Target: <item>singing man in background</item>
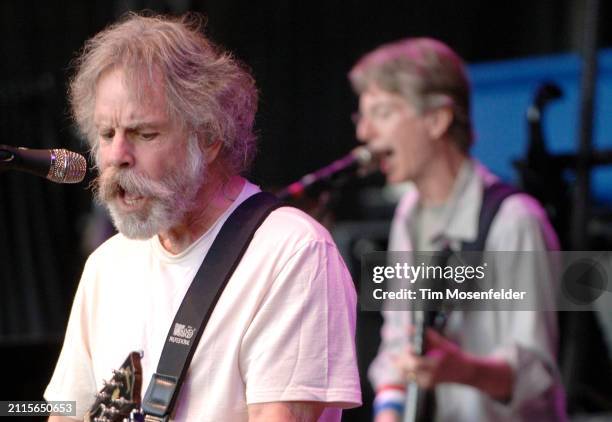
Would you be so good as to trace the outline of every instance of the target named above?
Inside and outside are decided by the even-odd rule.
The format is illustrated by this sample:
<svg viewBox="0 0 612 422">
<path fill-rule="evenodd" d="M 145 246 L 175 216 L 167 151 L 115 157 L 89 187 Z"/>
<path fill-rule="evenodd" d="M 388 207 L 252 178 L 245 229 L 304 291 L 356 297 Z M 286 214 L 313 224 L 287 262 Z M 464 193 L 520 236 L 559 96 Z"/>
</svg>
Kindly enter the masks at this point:
<svg viewBox="0 0 612 422">
<path fill-rule="evenodd" d="M 143 350 L 143 393 L 157 366 L 166 335 L 186 291 L 224 221 L 237 206 L 260 189 L 239 175 L 248 170 L 256 149 L 253 125 L 258 96 L 252 76 L 236 60 L 203 37 L 197 19 L 183 18 L 147 17 L 131 14 L 87 41 L 69 89 L 75 123 L 90 143 L 98 171 L 96 198 L 107 206 L 119 233 L 100 246 L 88 259 L 73 304 L 62 351 L 44 398 L 48 400 L 77 400 L 77 418 L 81 419 L 103 383 L 132 350 Z M 297 209 L 284 207 L 274 210 L 260 226 L 218 302 L 198 346 L 180 394 L 173 421 L 339 421 L 342 408 L 360 405 L 359 381 L 355 361 L 354 334 L 356 299 L 352 280 L 329 234 L 319 224 Z"/>
<path fill-rule="evenodd" d="M 381 169 L 389 183 L 411 181 L 413 186 L 399 202 L 392 224 L 389 247 L 390 251 L 438 251 L 446 247 L 457 250 L 462 242 L 473 242 L 478 232 L 479 214 L 485 189 L 498 179 L 469 155 L 473 140 L 470 113 L 470 87 L 463 61 L 449 47 L 433 39 L 413 38 L 384 45 L 365 55 L 350 72 L 349 78 L 359 98 L 357 137 L 381 158 Z M 558 329 L 554 312 L 452 311 L 444 332 L 426 331 L 426 355 L 417 357 L 406 344 L 411 325 L 410 311 L 384 311 L 381 347 L 369 370 L 369 376 L 377 394 L 374 405 L 376 422 L 399 421 L 404 409 L 405 384 L 410 380 L 427 389 L 435 389 L 435 421 L 496 421 L 565 421 L 563 392 L 556 364 Z M 542 209 L 534 199 L 525 194 L 514 194 L 504 200 L 491 224 L 485 244 L 486 251 L 541 251 L 558 249 L 558 240 Z M 507 281 L 506 286 L 512 286 L 512 277 L 531 280 L 542 304 L 550 304 L 554 299 L 552 270 L 545 262 L 530 268 L 514 268 L 508 263 L 508 274 L 495 274 Z"/>
</svg>

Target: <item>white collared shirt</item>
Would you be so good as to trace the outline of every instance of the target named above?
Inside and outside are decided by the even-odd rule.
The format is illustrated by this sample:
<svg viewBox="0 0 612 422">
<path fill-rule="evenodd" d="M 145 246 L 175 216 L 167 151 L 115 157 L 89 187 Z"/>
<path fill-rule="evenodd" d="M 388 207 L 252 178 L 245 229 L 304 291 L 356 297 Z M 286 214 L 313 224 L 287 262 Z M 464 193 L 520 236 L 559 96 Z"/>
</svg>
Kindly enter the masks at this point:
<svg viewBox="0 0 612 422">
<path fill-rule="evenodd" d="M 556 364 L 558 332 L 555 312 L 511 311 L 455 312 L 451 314 L 444 334 L 470 353 L 481 356 L 497 355 L 505 358 L 514 370 L 515 378 L 512 399 L 507 403 L 501 403 L 471 387 L 457 384 L 442 384 L 436 388 L 436 420 L 465 422 L 490 421 L 565 421 L 563 391 Z M 461 242 L 470 242 L 476 239 L 484 188 L 498 179 L 475 160 L 466 160 L 460 170 L 448 201 L 435 211 L 437 219 L 430 218 L 425 231 L 418 225 L 419 195 L 415 187 L 405 194 L 397 207 L 391 228 L 389 251 L 441 250 L 446 244 L 457 250 Z M 559 246 L 557 238 L 540 205 L 527 194 L 514 194 L 504 201 L 492 222 L 485 246 L 485 251 L 534 251 L 557 250 Z M 383 311 L 384 323 L 381 333 L 382 341 L 378 354 L 369 369 L 369 377 L 376 391 L 387 385 L 400 384 L 404 382 L 392 362 L 391 354 L 400 352 L 406 346 L 410 312 Z M 539 286 L 535 289 L 542 304 L 554 301 L 553 271 L 543 263 L 538 266 L 519 268 L 496 275 L 506 278 L 503 285 L 512 286 L 515 279 L 530 280 Z"/>
</svg>

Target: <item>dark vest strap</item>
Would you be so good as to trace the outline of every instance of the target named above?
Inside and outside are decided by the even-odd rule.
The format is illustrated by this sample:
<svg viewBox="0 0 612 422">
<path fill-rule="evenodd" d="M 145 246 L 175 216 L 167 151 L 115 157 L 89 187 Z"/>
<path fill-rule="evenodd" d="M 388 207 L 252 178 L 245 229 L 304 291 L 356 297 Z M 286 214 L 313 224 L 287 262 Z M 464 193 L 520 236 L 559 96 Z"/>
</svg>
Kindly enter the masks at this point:
<svg viewBox="0 0 612 422">
<path fill-rule="evenodd" d="M 476 239 L 472 242 L 462 242 L 461 251 L 483 251 L 485 247 L 485 243 L 487 239 L 492 222 L 496 215 L 503 201 L 509 196 L 521 192 L 512 186 L 502 182 L 496 182 L 485 188 L 479 216 L 478 229 L 478 233 Z"/>
<path fill-rule="evenodd" d="M 142 407 L 149 420 L 167 421 L 173 411 L 180 388 L 198 343 L 215 306 L 225 287 L 247 248 L 255 232 L 271 211 L 282 205 L 273 194 L 261 192 L 250 197 L 237 207 L 224 224 L 213 243 L 188 290 L 169 330 L 156 372 L 153 376 L 142 403 Z"/>
</svg>

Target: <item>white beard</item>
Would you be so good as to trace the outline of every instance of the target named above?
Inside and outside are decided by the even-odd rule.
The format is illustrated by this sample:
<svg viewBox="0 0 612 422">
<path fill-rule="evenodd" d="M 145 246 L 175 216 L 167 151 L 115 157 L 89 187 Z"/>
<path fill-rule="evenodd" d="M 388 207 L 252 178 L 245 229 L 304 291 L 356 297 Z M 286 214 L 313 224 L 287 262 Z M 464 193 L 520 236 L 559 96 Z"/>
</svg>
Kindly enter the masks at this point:
<svg viewBox="0 0 612 422">
<path fill-rule="evenodd" d="M 137 239 L 148 239 L 161 232 L 166 231 L 182 222 L 188 212 L 194 210 L 197 193 L 206 180 L 206 163 L 201 154 L 187 154 L 188 163 L 183 166 L 179 165 L 169 170 L 162 180 L 156 181 L 128 169 L 120 169 L 116 167 L 109 167 L 103 171 L 98 180 L 98 188 L 96 192 L 96 199 L 107 207 L 117 230 L 128 238 Z M 146 204 L 136 211 L 125 211 L 115 202 L 121 200 L 118 195 L 123 191 L 146 198 Z"/>
</svg>

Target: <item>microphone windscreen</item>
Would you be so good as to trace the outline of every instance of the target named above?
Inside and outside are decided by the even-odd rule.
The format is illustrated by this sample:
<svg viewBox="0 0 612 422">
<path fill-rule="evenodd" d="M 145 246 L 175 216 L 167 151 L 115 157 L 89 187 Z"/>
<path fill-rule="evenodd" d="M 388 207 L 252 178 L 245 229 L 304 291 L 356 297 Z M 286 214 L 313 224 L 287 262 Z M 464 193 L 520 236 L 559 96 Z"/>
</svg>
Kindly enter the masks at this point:
<svg viewBox="0 0 612 422">
<path fill-rule="evenodd" d="M 51 164 L 47 178 L 49 180 L 58 183 L 78 183 L 82 181 L 85 176 L 87 168 L 87 163 L 85 157 L 77 153 L 63 149 L 52 149 Z"/>
</svg>

